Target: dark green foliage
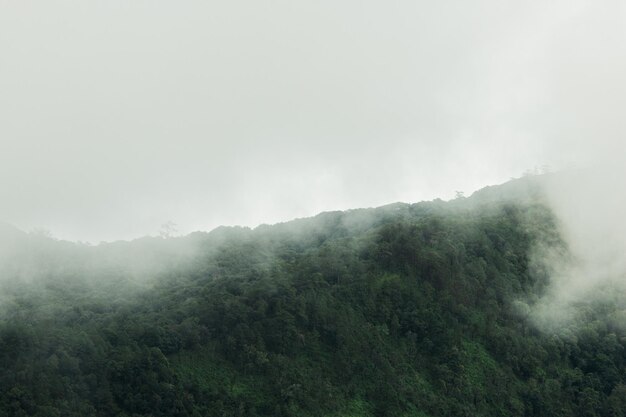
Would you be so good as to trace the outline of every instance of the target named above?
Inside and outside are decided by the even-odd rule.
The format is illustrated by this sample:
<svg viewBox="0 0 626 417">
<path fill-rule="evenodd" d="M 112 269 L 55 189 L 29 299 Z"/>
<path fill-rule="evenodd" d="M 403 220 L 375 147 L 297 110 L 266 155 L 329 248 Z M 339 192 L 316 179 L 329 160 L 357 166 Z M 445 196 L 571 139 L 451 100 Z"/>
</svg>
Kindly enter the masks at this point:
<svg viewBox="0 0 626 417">
<path fill-rule="evenodd" d="M 546 287 L 546 276 L 530 273 L 528 255 L 537 239 L 559 245 L 552 215 L 538 202 L 478 205 L 474 199 L 466 202 L 387 206 L 379 209 L 323 214 L 314 218 L 254 229 L 222 229 L 189 237 L 200 250 L 184 262 L 172 262 L 151 280 L 138 283 L 120 272 L 101 272 L 96 281 L 58 271 L 32 284 L 7 285 L 0 329 L 0 415 L 19 416 L 551 416 L 587 416 L 620 417 L 626 415 L 626 334 L 602 320 L 589 320 L 584 328 L 552 334 L 539 332 L 515 307 L 516 303 L 536 299 Z M 602 305 L 588 313 L 600 317 L 612 313 L 614 306 Z"/>
</svg>

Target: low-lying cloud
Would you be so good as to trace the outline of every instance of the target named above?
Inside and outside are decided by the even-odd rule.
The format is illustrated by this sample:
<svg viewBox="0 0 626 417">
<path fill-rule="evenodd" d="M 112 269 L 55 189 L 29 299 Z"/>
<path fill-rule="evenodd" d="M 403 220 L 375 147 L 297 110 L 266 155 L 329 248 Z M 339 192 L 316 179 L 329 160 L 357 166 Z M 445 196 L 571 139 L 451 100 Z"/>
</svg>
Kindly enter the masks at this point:
<svg viewBox="0 0 626 417">
<path fill-rule="evenodd" d="M 558 221 L 559 232 L 565 243 L 565 249 L 539 245 L 534 254 L 534 260 L 548 271 L 550 281 L 546 293 L 537 305 L 536 317 L 541 323 L 552 325 L 580 319 L 581 307 L 598 302 L 617 303 L 617 308 L 626 309 L 626 207 L 626 168 L 607 154 L 605 160 L 596 162 L 593 166 L 561 173 L 548 178 L 545 184 L 547 200 Z"/>
</svg>

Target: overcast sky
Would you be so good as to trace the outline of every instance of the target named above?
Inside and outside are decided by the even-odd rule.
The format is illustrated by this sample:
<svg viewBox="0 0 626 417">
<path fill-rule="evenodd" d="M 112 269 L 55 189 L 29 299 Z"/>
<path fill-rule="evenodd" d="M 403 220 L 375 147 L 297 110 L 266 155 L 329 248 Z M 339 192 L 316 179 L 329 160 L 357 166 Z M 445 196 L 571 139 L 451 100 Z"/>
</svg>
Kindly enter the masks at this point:
<svg viewBox="0 0 626 417">
<path fill-rule="evenodd" d="M 221 224 L 254 226 L 333 210 L 452 197 L 456 190 L 471 191 L 521 175 L 525 170 L 544 165 L 560 168 L 585 164 L 598 155 L 616 154 L 626 130 L 626 7 L 622 1 L 372 1 L 362 0 L 176 1 L 134 0 L 18 1 L 0 0 L 0 218 L 24 229 L 45 228 L 60 238 L 95 242 L 157 234 L 162 222 L 177 222 L 180 233 L 211 229 Z"/>
</svg>

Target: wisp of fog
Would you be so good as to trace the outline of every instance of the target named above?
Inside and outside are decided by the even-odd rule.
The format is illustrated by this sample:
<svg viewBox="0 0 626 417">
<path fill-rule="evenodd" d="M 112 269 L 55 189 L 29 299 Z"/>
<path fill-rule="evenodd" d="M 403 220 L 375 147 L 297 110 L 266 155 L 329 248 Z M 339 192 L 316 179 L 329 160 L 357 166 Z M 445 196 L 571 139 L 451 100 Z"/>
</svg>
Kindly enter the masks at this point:
<svg viewBox="0 0 626 417">
<path fill-rule="evenodd" d="M 593 164 L 546 178 L 544 184 L 547 200 L 557 219 L 560 233 L 565 245 L 565 251 L 540 244 L 533 253 L 534 261 L 547 269 L 550 280 L 548 289 L 537 305 L 534 317 L 542 324 L 552 326 L 580 319 L 581 306 L 601 302 L 615 302 L 625 309 L 626 291 L 626 222 L 624 218 L 626 211 L 626 168 L 614 155 L 623 155 L 621 144 L 604 148 L 611 149 L 614 153 L 595 159 Z"/>
</svg>

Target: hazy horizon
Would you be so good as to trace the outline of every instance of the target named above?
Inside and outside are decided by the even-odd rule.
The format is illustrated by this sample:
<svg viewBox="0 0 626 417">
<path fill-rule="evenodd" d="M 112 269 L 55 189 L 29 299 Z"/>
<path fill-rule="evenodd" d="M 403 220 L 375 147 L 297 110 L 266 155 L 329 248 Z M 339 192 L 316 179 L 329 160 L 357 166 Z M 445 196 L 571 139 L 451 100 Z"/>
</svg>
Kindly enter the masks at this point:
<svg viewBox="0 0 626 417">
<path fill-rule="evenodd" d="M 180 234 L 232 224 L 252 226 L 314 215 L 320 212 L 453 197 L 457 191 L 470 192 L 520 176 L 524 171 L 546 165 L 556 170 L 613 160 L 622 154 L 624 122 L 620 109 L 626 105 L 624 4 L 617 2 L 562 1 L 507 4 L 491 0 L 434 4 L 403 1 L 391 5 L 374 2 L 234 2 L 226 4 L 192 1 L 182 4 L 140 1 L 130 3 L 117 0 L 104 3 L 63 1 L 3 3 L 0 20 L 0 219 L 26 230 L 42 228 L 63 239 L 94 242 L 134 238 L 158 233 L 163 223 L 176 222 Z"/>
<path fill-rule="evenodd" d="M 171 220 L 165 222 L 153 231 L 140 235 L 121 238 L 116 238 L 109 240 L 93 241 L 73 239 L 58 235 L 52 230 L 42 227 L 37 226 L 29 229 L 23 228 L 16 224 L 0 219 L 0 226 L 5 225 L 15 228 L 24 233 L 46 236 L 51 238 L 65 241 L 95 245 L 120 241 L 130 241 L 147 237 L 182 237 L 195 232 L 210 232 L 216 228 L 225 227 L 241 227 L 254 229 L 260 226 L 278 224 L 300 219 L 313 217 L 323 213 L 339 211 L 344 211 L 379 208 L 397 203 L 412 204 L 432 201 L 437 200 L 450 201 L 458 198 L 457 192 L 461 192 L 463 197 L 471 197 L 475 192 L 487 187 L 502 185 L 510 181 L 520 179 L 524 176 L 541 174 L 546 167 L 537 167 L 532 170 L 527 171 L 518 177 L 512 177 L 503 182 L 495 184 L 487 184 L 469 192 L 458 190 L 454 191 L 455 195 L 444 199 L 438 196 L 417 201 L 390 201 L 374 206 L 331 208 L 302 216 L 286 218 L 282 218 L 250 224 L 235 223 L 229 224 L 218 224 L 207 229 L 202 229 L 190 230 L 183 232 L 179 230 L 179 225 Z"/>
</svg>

